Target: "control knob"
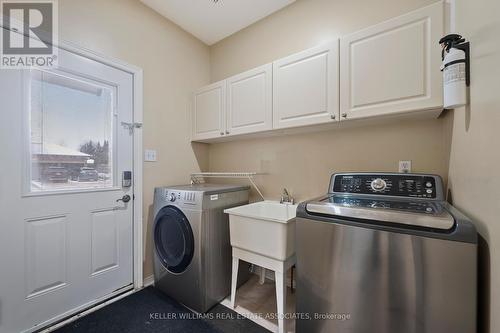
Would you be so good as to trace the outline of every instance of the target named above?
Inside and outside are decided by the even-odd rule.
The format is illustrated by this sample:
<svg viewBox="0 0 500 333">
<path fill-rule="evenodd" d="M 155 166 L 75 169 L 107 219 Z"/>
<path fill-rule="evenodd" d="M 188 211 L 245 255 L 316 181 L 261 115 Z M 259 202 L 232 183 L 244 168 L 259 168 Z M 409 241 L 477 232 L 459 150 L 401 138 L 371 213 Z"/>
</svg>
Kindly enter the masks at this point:
<svg viewBox="0 0 500 333">
<path fill-rule="evenodd" d="M 371 188 L 375 191 L 382 191 L 386 188 L 387 184 L 386 184 L 385 180 L 384 180 L 380 178 L 375 178 L 371 183 Z"/>
<path fill-rule="evenodd" d="M 176 200 L 176 196 L 175 193 L 170 193 L 169 197 L 168 198 L 169 201 L 173 202 Z"/>
</svg>

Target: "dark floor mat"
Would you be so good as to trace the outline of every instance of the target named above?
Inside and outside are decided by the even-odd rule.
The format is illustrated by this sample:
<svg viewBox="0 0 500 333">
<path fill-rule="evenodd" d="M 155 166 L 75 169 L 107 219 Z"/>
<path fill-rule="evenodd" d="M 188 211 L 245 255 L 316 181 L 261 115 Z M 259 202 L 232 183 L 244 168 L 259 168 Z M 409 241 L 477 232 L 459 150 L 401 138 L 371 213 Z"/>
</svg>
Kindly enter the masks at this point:
<svg viewBox="0 0 500 333">
<path fill-rule="evenodd" d="M 268 333 L 269 331 L 247 319 L 243 318 L 233 311 L 221 305 L 215 307 L 201 318 L 197 315 L 162 293 L 153 287 L 148 287 L 77 320 L 55 331 L 57 333 L 84 333 L 143 333 L 230 333 Z"/>
</svg>

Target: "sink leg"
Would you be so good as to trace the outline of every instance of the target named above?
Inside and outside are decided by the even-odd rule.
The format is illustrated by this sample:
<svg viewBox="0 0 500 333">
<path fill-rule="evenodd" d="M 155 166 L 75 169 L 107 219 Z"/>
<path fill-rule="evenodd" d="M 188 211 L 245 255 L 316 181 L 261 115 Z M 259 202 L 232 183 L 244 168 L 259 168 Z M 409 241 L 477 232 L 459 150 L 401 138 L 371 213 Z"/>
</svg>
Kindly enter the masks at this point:
<svg viewBox="0 0 500 333">
<path fill-rule="evenodd" d="M 233 256 L 232 269 L 232 274 L 231 293 L 231 308 L 235 308 L 235 302 L 237 283 L 238 276 L 239 258 Z"/>
<path fill-rule="evenodd" d="M 260 267 L 259 284 L 262 285 L 266 282 L 265 281 L 266 269 L 264 267 Z"/>
<path fill-rule="evenodd" d="M 286 321 L 285 317 L 286 311 L 286 280 L 285 282 L 286 274 L 282 272 L 275 271 L 276 290 L 277 300 L 277 304 L 278 326 L 278 333 L 286 333 Z"/>
</svg>

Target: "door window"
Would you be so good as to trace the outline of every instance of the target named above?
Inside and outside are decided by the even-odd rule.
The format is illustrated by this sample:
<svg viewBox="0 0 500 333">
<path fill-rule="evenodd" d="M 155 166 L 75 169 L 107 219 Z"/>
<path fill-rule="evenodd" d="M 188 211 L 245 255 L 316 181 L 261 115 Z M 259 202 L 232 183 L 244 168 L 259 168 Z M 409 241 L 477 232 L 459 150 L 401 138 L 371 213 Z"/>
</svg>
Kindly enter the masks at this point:
<svg viewBox="0 0 500 333">
<path fill-rule="evenodd" d="M 101 188 L 107 188 L 114 186 L 113 157 L 113 134 L 115 125 L 114 116 L 114 87 L 98 82 L 73 76 L 62 72 L 35 70 L 29 70 L 29 108 L 30 136 L 29 149 L 30 153 L 28 165 L 29 173 L 29 192 L 35 192 Z"/>
</svg>

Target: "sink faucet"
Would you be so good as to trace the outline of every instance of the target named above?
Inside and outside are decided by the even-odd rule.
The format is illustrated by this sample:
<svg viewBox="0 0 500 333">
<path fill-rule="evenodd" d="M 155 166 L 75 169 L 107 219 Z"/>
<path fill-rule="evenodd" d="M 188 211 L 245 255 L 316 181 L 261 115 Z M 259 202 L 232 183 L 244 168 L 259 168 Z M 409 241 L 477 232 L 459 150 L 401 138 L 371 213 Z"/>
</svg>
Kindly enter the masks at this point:
<svg viewBox="0 0 500 333">
<path fill-rule="evenodd" d="M 295 201 L 293 197 L 291 196 L 286 188 L 283 188 L 282 197 L 281 195 L 280 203 L 285 204 L 283 203 L 287 203 L 294 204 Z"/>
</svg>

